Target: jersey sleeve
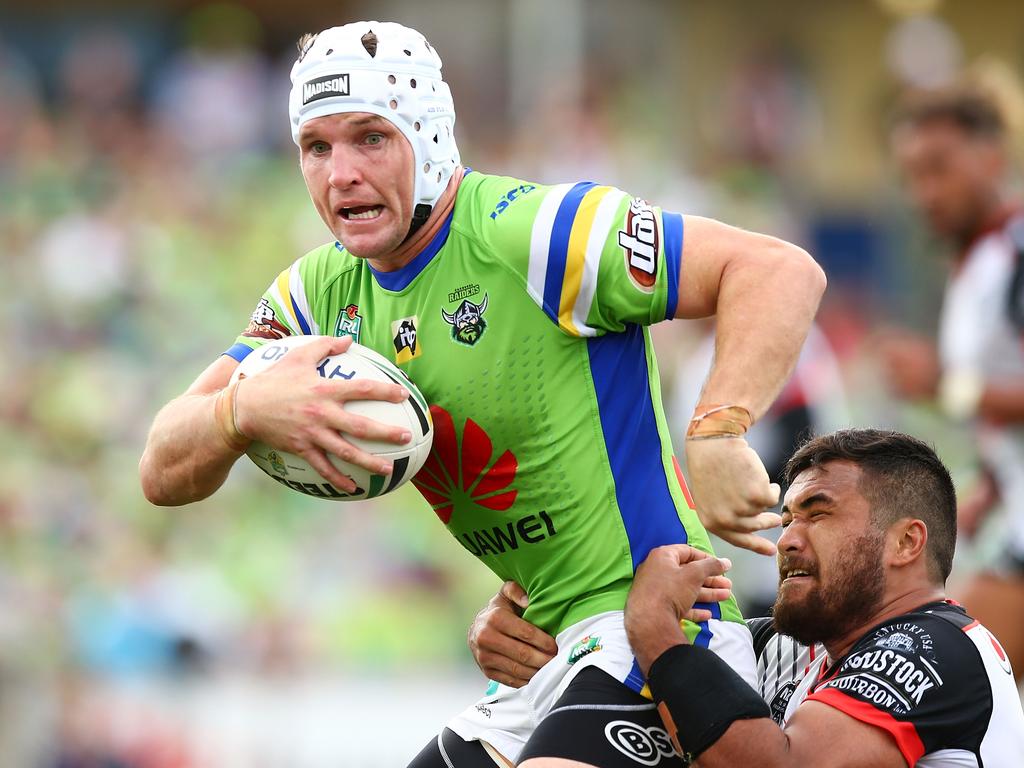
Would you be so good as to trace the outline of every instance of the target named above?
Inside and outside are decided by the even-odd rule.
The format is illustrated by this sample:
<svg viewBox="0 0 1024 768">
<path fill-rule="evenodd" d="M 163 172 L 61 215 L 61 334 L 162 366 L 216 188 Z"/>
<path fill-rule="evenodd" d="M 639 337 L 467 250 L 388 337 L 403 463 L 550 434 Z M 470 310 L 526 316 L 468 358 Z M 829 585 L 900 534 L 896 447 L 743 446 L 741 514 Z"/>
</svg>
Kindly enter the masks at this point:
<svg viewBox="0 0 1024 768">
<path fill-rule="evenodd" d="M 320 251 L 334 246 L 326 246 L 298 259 L 272 282 L 257 304 L 247 327 L 236 339 L 234 344 L 224 353 L 240 362 L 254 349 L 266 342 L 292 335 L 320 335 L 321 331 L 315 315 L 313 298 L 307 293 L 307 287 L 315 284 L 310 275 L 315 271 Z"/>
<path fill-rule="evenodd" d="M 490 239 L 524 279 L 529 294 L 548 317 L 566 333 L 575 336 L 594 336 L 623 330 L 628 323 L 648 325 L 672 317 L 676 308 L 683 237 L 683 216 L 660 209 L 615 188 L 586 182 L 548 187 L 505 183 L 511 188 L 490 213 Z"/>
<path fill-rule="evenodd" d="M 817 683 L 807 699 L 829 705 L 862 722 L 883 729 L 891 735 L 908 765 L 913 766 L 924 754 L 942 749 L 976 750 L 984 734 L 991 708 L 991 694 L 983 665 L 972 641 L 958 628 L 946 620 L 925 613 L 899 617 L 873 630 L 856 644 L 833 675 Z"/>
</svg>

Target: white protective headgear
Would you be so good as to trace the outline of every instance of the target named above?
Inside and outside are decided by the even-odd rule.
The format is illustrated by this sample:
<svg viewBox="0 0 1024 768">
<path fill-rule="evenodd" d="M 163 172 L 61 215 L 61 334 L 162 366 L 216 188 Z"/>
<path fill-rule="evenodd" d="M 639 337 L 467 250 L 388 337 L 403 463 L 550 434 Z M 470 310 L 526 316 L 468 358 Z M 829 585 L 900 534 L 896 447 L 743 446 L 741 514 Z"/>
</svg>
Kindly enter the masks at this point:
<svg viewBox="0 0 1024 768">
<path fill-rule="evenodd" d="M 411 144 L 414 156 L 414 219 L 425 220 L 430 211 L 421 209 L 421 204 L 433 209 L 461 160 L 454 136 L 455 110 L 449 87 L 442 79 L 440 57 L 421 33 L 397 23 L 369 21 L 352 23 L 327 29 L 319 33 L 294 64 L 291 73 L 292 86 L 289 107 L 293 139 L 298 143 L 299 130 L 304 122 L 317 117 L 348 112 L 364 112 L 379 115 L 394 124 Z"/>
</svg>

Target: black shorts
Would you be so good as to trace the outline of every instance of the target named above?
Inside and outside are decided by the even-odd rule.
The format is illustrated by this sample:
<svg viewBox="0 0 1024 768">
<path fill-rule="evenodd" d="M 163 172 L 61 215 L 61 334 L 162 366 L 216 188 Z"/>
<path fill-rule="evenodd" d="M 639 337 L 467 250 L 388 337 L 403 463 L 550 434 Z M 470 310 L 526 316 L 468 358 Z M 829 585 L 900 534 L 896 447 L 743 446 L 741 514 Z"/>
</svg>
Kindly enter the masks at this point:
<svg viewBox="0 0 1024 768">
<path fill-rule="evenodd" d="M 518 762 L 533 758 L 559 758 L 581 762 L 602 768 L 637 768 L 644 766 L 659 768 L 676 768 L 687 765 L 674 751 L 654 704 L 598 668 L 588 667 L 579 672 L 528 740 Z M 464 741 L 450 729 L 446 729 L 428 744 L 407 768 L 494 768 L 494 762 L 478 741 Z"/>
<path fill-rule="evenodd" d="M 528 741 L 517 762 L 521 763 L 530 758 L 553 757 L 579 761 L 603 768 L 637 768 L 641 766 L 655 766 L 659 768 L 676 768 L 687 764 L 674 750 L 653 702 L 641 696 L 600 669 L 592 666 L 581 671 L 573 680 L 551 710 L 543 719 Z"/>
</svg>

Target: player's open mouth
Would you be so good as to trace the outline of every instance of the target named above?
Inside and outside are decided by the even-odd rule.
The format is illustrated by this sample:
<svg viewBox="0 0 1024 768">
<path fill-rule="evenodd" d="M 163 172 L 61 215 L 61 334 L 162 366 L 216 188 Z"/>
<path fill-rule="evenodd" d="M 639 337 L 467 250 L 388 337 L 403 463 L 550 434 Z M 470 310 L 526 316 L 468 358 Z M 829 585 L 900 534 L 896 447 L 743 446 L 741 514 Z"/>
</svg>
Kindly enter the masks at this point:
<svg viewBox="0 0 1024 768">
<path fill-rule="evenodd" d="M 351 208 L 344 207 L 340 209 L 340 215 L 347 220 L 370 220 L 379 217 L 383 210 L 383 206 L 356 206 Z"/>
<path fill-rule="evenodd" d="M 812 578 L 812 575 L 809 571 L 801 569 L 791 569 L 789 570 L 785 570 L 780 573 L 781 581 L 786 582 L 795 581 L 801 579 Z"/>
</svg>

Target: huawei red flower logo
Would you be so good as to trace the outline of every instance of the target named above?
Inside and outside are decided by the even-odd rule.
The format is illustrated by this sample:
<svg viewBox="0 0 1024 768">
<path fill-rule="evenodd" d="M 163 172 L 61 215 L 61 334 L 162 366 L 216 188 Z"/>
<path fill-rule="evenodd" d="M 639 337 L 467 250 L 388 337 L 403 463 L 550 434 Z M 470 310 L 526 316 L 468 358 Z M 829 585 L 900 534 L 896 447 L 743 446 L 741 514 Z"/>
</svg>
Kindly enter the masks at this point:
<svg viewBox="0 0 1024 768">
<path fill-rule="evenodd" d="M 456 502 L 465 500 L 494 511 L 504 511 L 510 508 L 516 499 L 517 490 L 508 488 L 514 480 L 518 467 L 517 458 L 507 449 L 492 463 L 493 445 L 487 433 L 471 419 L 466 419 L 460 446 L 451 414 L 439 406 L 433 404 L 430 408 L 434 426 L 434 434 L 432 451 L 420 472 L 413 478 L 413 483 L 432 506 L 443 523 L 448 524 Z"/>
</svg>

